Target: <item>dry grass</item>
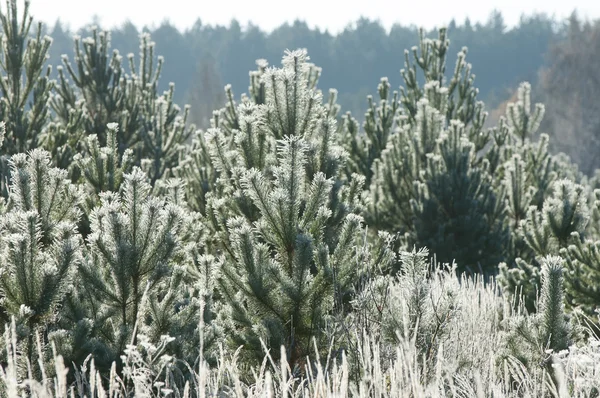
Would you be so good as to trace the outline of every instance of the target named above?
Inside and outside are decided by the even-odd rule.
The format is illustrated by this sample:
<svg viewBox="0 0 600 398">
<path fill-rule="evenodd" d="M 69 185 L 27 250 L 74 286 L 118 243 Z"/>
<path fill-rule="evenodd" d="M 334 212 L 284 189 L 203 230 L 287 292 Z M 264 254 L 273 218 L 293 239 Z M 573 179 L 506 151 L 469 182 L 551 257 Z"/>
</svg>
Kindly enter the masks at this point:
<svg viewBox="0 0 600 398">
<path fill-rule="evenodd" d="M 303 378 L 295 377 L 287 362 L 275 363 L 269 355 L 251 370 L 252 381 L 240 370 L 237 360 L 241 348 L 234 353 L 221 349 L 217 368 L 212 368 L 202 359 L 193 367 L 163 353 L 170 340 L 166 335 L 160 342 L 151 342 L 139 335 L 137 345 L 129 347 L 123 355 L 123 372 L 117 372 L 114 365 L 110 375 L 102 375 L 95 369 L 93 357 L 76 369 L 75 382 L 67 385 L 67 368 L 58 354 L 54 355 L 53 369 L 45 370 L 43 364 L 28 364 L 27 371 L 20 370 L 14 326 L 6 329 L 5 340 L 8 362 L 0 370 L 0 391 L 3 396 L 72 397 L 258 397 L 489 397 L 594 397 L 594 391 L 600 391 L 600 340 L 594 337 L 557 355 L 554 382 L 543 369 L 528 369 L 513 357 L 503 357 L 504 326 L 509 318 L 519 316 L 499 293 L 494 282 L 485 285 L 482 281 L 463 278 L 460 282 L 445 272 L 431 279 L 433 301 L 444 288 L 457 291 L 455 316 L 448 324 L 447 336 L 440 341 L 434 361 L 422 362 L 414 340 L 401 339 L 393 347 L 373 334 L 355 333 L 356 352 L 349 356 L 343 355 L 338 359 L 329 357 L 324 364 L 318 360 L 307 363 Z M 184 382 L 176 382 L 179 368 L 185 367 L 190 374 Z M 359 364 L 360 376 L 351 378 L 351 360 Z M 36 365 L 43 376 L 34 381 L 31 376 Z M 199 344 L 199 359 L 204 348 Z"/>
</svg>

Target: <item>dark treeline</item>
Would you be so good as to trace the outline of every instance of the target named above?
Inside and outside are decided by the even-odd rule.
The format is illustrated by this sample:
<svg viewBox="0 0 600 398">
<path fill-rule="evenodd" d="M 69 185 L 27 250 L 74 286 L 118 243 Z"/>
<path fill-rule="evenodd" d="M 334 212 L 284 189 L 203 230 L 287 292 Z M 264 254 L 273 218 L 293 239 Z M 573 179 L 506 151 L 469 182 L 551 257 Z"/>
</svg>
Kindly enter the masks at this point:
<svg viewBox="0 0 600 398">
<path fill-rule="evenodd" d="M 272 65 L 279 65 L 282 51 L 286 49 L 307 48 L 311 61 L 324 69 L 319 85 L 324 91 L 335 87 L 339 93 L 339 101 L 345 110 L 350 110 L 360 118 L 367 94 L 375 94 L 380 77 L 387 76 L 393 88 L 397 88 L 401 82 L 400 72 L 404 59 L 403 50 L 412 48 L 418 27 L 395 25 L 388 31 L 377 21 L 360 19 L 337 35 L 309 27 L 305 22 L 297 21 L 292 24 L 285 24 L 268 33 L 253 25 L 242 27 L 235 19 L 228 27 L 205 25 L 199 20 L 183 33 L 167 21 L 154 28 L 145 27 L 142 31 L 150 33 L 156 44 L 156 55 L 163 55 L 166 60 L 160 81 L 162 90 L 166 90 L 170 81 L 176 85 L 176 100 L 180 103 L 218 94 L 208 92 L 204 94 L 191 92 L 201 90 L 203 85 L 196 83 L 203 78 L 218 82 L 220 86 L 230 82 L 237 96 L 248 89 L 248 70 L 254 70 L 256 58 L 264 58 Z M 460 23 L 451 20 L 447 26 L 452 39 L 447 69 L 451 74 L 458 50 L 464 45 L 469 49 L 468 61 L 477 69 L 476 85 L 480 90 L 480 98 L 486 100 L 489 107 L 496 105 L 514 91 L 519 82 L 526 80 L 535 83 L 538 71 L 544 63 L 550 44 L 565 34 L 564 24 L 543 14 L 522 17 L 518 25 L 508 29 L 500 12 L 493 12 L 485 23 L 472 24 L 468 19 Z M 54 26 L 47 28 L 54 41 L 51 50 L 51 65 L 61 65 L 60 54 L 67 54 L 72 60 L 74 34 L 84 37 L 89 36 L 91 23 L 73 33 L 58 21 Z M 138 52 L 140 30 L 129 21 L 111 31 L 112 48 L 119 50 L 122 55 Z M 433 36 L 437 29 L 426 33 Z"/>
</svg>

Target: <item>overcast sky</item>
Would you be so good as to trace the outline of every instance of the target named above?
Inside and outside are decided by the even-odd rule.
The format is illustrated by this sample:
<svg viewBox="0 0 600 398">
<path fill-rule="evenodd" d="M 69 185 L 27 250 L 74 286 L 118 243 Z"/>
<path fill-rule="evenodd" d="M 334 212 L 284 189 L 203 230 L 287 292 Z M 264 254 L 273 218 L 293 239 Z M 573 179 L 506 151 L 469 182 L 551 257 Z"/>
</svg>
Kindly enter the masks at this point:
<svg viewBox="0 0 600 398">
<path fill-rule="evenodd" d="M 103 28 L 113 28 L 129 18 L 137 27 L 157 25 L 168 19 L 180 29 L 188 29 L 199 17 L 206 24 L 228 25 L 234 17 L 244 26 L 249 21 L 265 30 L 269 31 L 285 22 L 293 22 L 296 18 L 306 21 L 311 28 L 317 26 L 335 34 L 362 16 L 380 20 L 387 29 L 398 22 L 404 25 L 412 24 L 429 28 L 447 23 L 454 17 L 460 24 L 467 16 L 473 22 L 486 20 L 492 10 L 496 9 L 502 12 L 508 26 L 516 24 L 523 13 L 543 12 L 561 18 L 566 17 L 576 8 L 580 17 L 600 18 L 600 0 L 594 0 L 378 0 L 294 0 L 211 0 L 160 0 L 31 0 L 31 12 L 35 18 L 51 25 L 59 18 L 74 30 L 92 21 L 92 16 L 97 15 Z M 4 10 L 6 2 L 2 1 L 0 7 Z"/>
</svg>

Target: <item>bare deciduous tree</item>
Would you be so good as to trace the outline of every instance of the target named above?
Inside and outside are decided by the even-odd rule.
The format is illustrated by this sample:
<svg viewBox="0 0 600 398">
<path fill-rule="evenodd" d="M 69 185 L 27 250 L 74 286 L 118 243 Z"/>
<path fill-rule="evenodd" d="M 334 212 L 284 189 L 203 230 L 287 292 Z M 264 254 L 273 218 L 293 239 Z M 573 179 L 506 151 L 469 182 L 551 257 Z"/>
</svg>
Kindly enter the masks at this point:
<svg viewBox="0 0 600 398">
<path fill-rule="evenodd" d="M 545 121 L 541 129 L 554 137 L 551 141 L 556 151 L 565 152 L 578 164 L 583 172 L 590 174 L 600 166 L 600 114 L 598 104 L 600 93 L 600 21 L 590 22 L 583 22 L 573 13 L 568 22 L 566 38 L 553 46 L 549 55 L 549 66 L 540 72 L 540 91 L 547 109 Z"/>
</svg>

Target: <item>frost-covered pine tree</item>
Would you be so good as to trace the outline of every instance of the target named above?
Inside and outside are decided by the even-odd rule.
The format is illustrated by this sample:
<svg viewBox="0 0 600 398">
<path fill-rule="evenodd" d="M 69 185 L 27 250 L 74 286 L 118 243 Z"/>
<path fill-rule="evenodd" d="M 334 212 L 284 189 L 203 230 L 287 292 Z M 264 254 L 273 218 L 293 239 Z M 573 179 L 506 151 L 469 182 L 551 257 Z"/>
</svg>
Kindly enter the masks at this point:
<svg viewBox="0 0 600 398">
<path fill-rule="evenodd" d="M 174 84 L 170 84 L 169 90 L 162 94 L 158 93 L 158 81 L 164 58 L 158 57 L 155 61 L 154 44 L 148 34 L 141 34 L 139 60 L 136 64 L 134 54 L 128 54 L 129 72 L 124 71 L 123 58 L 117 50 L 110 51 L 110 32 L 93 29 L 89 38 L 75 38 L 75 57 L 73 65 L 67 57 L 63 58 L 63 66 L 57 67 L 59 75 L 56 91 L 51 100 L 51 106 L 58 116 L 50 127 L 46 146 L 58 160 L 63 160 L 61 167 L 68 168 L 70 158 L 61 154 L 74 154 L 81 151 L 79 140 L 73 139 L 83 131 L 96 136 L 101 146 L 106 146 L 109 132 L 107 126 L 111 123 L 119 123 L 119 132 L 117 136 L 118 150 L 121 155 L 127 150 L 133 151 L 133 163 L 143 168 L 149 176 L 153 185 L 178 163 L 180 148 L 192 134 L 195 128 L 188 124 L 189 105 L 183 110 L 173 102 Z"/>
<path fill-rule="evenodd" d="M 382 152 L 386 147 L 388 139 L 400 122 L 399 118 L 401 113 L 399 110 L 400 104 L 397 91 L 394 91 L 390 100 L 390 85 L 387 78 L 382 78 L 378 87 L 379 101 L 375 102 L 371 96 L 367 97 L 368 105 L 363 126 L 364 134 L 359 131 L 359 123 L 348 111 L 343 119 L 342 144 L 350 154 L 345 169 L 348 178 L 351 178 L 352 173 L 357 173 L 365 176 L 367 186 L 371 185 L 371 180 L 373 176 L 373 163 L 380 157 Z"/>
<path fill-rule="evenodd" d="M 483 104 L 476 99 L 477 91 L 470 65 L 466 61 L 466 48 L 460 51 L 456 65 L 448 80 L 446 74 L 446 57 L 449 45 L 445 29 L 440 29 L 438 39 L 426 38 L 422 30 L 419 46 L 405 52 L 405 67 L 401 72 L 405 87 L 390 97 L 388 84 L 384 79 L 379 86 L 380 102 L 376 108 L 371 98 L 364 126 L 365 134 L 359 134 L 356 124 L 348 118 L 344 135 L 348 145 L 350 170 L 356 169 L 370 176 L 370 201 L 365 213 L 368 223 L 376 229 L 401 234 L 406 248 L 414 246 L 427 247 L 442 262 L 456 261 L 460 270 L 483 271 L 492 274 L 498 261 L 502 260 L 507 235 L 502 220 L 502 197 L 494 190 L 489 161 L 479 154 L 490 141 L 492 132 L 482 129 L 486 116 Z"/>
<path fill-rule="evenodd" d="M 0 19 L 2 27 L 2 40 L 0 48 L 0 72 L 2 76 L 0 83 L 1 96 L 0 101 L 0 119 L 6 123 L 7 133 L 3 148 L 3 152 L 10 155 L 35 148 L 39 145 L 40 135 L 49 117 L 49 109 L 47 105 L 53 88 L 53 82 L 49 77 L 52 68 L 45 65 L 52 40 L 49 36 L 42 36 L 42 24 L 38 22 L 36 36 L 30 36 L 33 18 L 29 13 L 30 2 L 25 0 L 23 14 L 19 15 L 16 0 L 11 0 L 6 3 L 7 9 L 5 13 L 0 10 Z"/>
<path fill-rule="evenodd" d="M 193 134 L 190 145 L 182 147 L 179 163 L 172 171 L 174 175 L 185 182 L 186 200 L 194 210 L 205 214 L 206 208 L 207 193 L 219 188 L 215 183 L 220 174 L 218 169 L 213 164 L 210 152 L 206 139 L 210 134 L 206 131 L 197 130 Z M 211 121 L 211 128 L 218 128 L 222 135 L 230 137 L 243 128 L 241 124 L 243 116 L 235 99 L 231 85 L 225 85 L 225 92 L 226 103 L 224 108 L 214 111 Z M 267 88 L 267 82 L 263 77 L 268 69 L 268 64 L 266 60 L 260 59 L 256 61 L 257 69 L 250 72 L 250 80 L 248 90 L 249 94 L 242 94 L 242 103 L 247 104 L 262 105 L 266 104 Z M 313 64 L 307 64 L 307 83 L 309 89 L 315 89 L 321 69 Z M 340 106 L 336 104 L 336 90 L 331 90 L 329 100 L 325 106 L 329 111 L 329 115 L 335 119 Z"/>
<path fill-rule="evenodd" d="M 182 180 L 182 187 L 185 191 L 185 200 L 192 209 L 206 215 L 206 207 L 207 193 L 214 190 L 216 181 L 218 176 L 218 172 L 213 165 L 209 149 L 206 141 L 205 132 L 201 130 L 197 130 L 193 135 L 190 144 L 182 147 L 179 163 L 172 170 L 174 177 Z"/>
<path fill-rule="evenodd" d="M 520 361 L 522 365 L 533 370 L 541 366 L 553 378 L 561 365 L 555 361 L 555 357 L 562 351 L 567 349 L 571 346 L 573 337 L 577 330 L 565 313 L 565 295 L 564 260 L 557 256 L 545 256 L 541 261 L 541 291 L 539 297 L 539 310 L 537 314 L 514 317 L 507 322 L 506 353 Z"/>
<path fill-rule="evenodd" d="M 382 347 L 391 344 L 413 341 L 419 356 L 418 360 L 423 369 L 433 369 L 440 348 L 448 337 L 446 334 L 448 325 L 452 322 L 456 311 L 456 290 L 458 282 L 455 275 L 455 269 L 438 269 L 431 263 L 427 249 L 409 251 L 400 251 L 398 258 L 402 270 L 395 275 L 374 275 L 357 296 L 353 303 L 354 312 L 351 317 L 358 321 L 358 326 L 367 331 L 371 337 L 382 343 Z M 446 277 L 448 281 L 454 280 L 456 283 L 439 283 Z"/>
<path fill-rule="evenodd" d="M 84 203 L 82 204 L 83 214 L 80 224 L 80 231 L 83 236 L 87 236 L 90 231 L 90 216 L 94 208 L 100 204 L 100 194 L 104 192 L 118 192 L 124 180 L 125 173 L 131 172 L 133 164 L 133 152 L 129 147 L 121 154 L 118 148 L 118 140 L 119 126 L 115 123 L 108 123 L 106 138 L 106 146 L 101 147 L 97 136 L 93 134 L 87 136 L 81 146 L 81 152 L 71 158 L 71 171 L 75 170 L 86 193 Z"/>
<path fill-rule="evenodd" d="M 50 154 L 38 148 L 27 154 L 14 154 L 10 161 L 12 180 L 9 186 L 9 199 L 0 216 L 0 310 L 2 328 L 15 319 L 23 353 L 30 362 L 37 357 L 37 338 L 40 337 L 44 348 L 48 340 L 48 335 L 57 327 L 60 305 L 65 296 L 75 288 L 73 280 L 77 267 L 81 264 L 83 241 L 76 230 L 80 215 L 79 206 L 83 197 L 81 190 L 68 180 L 66 171 L 51 167 Z"/>
<path fill-rule="evenodd" d="M 341 176 L 344 152 L 337 142 L 335 121 L 322 101 L 322 95 L 315 87 L 315 70 L 304 51 L 294 51 L 284 55 L 282 68 L 269 68 L 262 73 L 260 83 L 264 85 L 264 104 L 258 105 L 249 99 L 243 99 L 239 105 L 232 102 L 217 115 L 219 122 L 207 132 L 206 138 L 213 164 L 219 175 L 215 189 L 207 194 L 206 216 L 222 256 L 221 276 L 218 291 L 227 306 L 227 317 L 230 321 L 229 341 L 235 346 L 243 345 L 246 358 L 263 358 L 264 344 L 274 358 L 279 357 L 280 346 L 285 346 L 285 354 L 292 367 L 300 365 L 312 351 L 312 338 L 326 345 L 325 328 L 327 321 L 333 322 L 334 316 L 350 310 L 349 303 L 364 265 L 360 262 L 361 253 L 366 250 L 362 217 L 355 213 L 360 211 L 363 176 L 355 175 L 350 184 L 342 184 Z"/>
<path fill-rule="evenodd" d="M 101 147 L 97 136 L 92 134 L 87 137 L 83 154 L 75 155 L 74 160 L 91 192 L 97 195 L 103 192 L 117 192 L 121 186 L 124 179 L 125 174 L 130 171 L 133 155 L 133 151 L 129 148 L 121 153 L 118 148 L 118 140 L 119 126 L 115 123 L 109 123 L 107 126 L 106 139 L 106 146 Z"/>
<path fill-rule="evenodd" d="M 0 160 L 0 193 L 5 199 L 8 195 L 8 188 L 6 184 L 10 179 L 9 157 L 14 154 L 37 148 L 42 138 L 42 133 L 49 119 L 49 110 L 47 105 L 53 88 L 53 82 L 50 78 L 51 67 L 46 65 L 49 50 L 52 41 L 50 37 L 42 35 L 42 23 L 37 24 L 37 30 L 34 36 L 31 35 L 32 31 L 33 18 L 29 13 L 30 2 L 25 0 L 22 15 L 18 11 L 17 0 L 6 1 L 6 11 L 0 10 L 0 23 L 2 27 L 0 50 L 0 120 L 5 123 L 6 133 Z"/>
<path fill-rule="evenodd" d="M 535 252 L 525 241 L 522 225 L 533 205 L 540 212 L 544 202 L 552 193 L 553 183 L 559 179 L 568 179 L 580 184 L 582 176 L 567 158 L 548 152 L 548 136 L 543 134 L 534 142 L 544 111 L 543 104 L 531 105 L 531 86 L 525 82 L 519 87 L 517 101 L 508 106 L 506 114 L 494 128 L 483 128 L 487 115 L 482 102 L 478 100 L 471 65 L 466 62 L 467 48 L 460 49 L 454 70 L 446 72 L 446 58 L 449 47 L 445 29 L 440 29 L 437 39 L 426 38 L 422 30 L 419 45 L 405 52 L 405 67 L 401 72 L 405 86 L 392 94 L 386 79 L 382 79 L 379 88 L 379 101 L 377 105 L 371 97 L 362 132 L 351 115 L 346 115 L 342 134 L 344 146 L 350 155 L 345 168 L 348 178 L 354 170 L 362 173 L 370 183 L 368 204 L 364 213 L 368 224 L 376 229 L 400 234 L 405 250 L 413 246 L 426 247 L 442 262 L 457 261 L 458 270 L 496 274 L 498 262 L 506 262 L 502 272 L 505 289 L 513 292 L 517 284 L 524 289 L 530 304 L 535 300 L 535 286 L 539 286 L 539 261 Z"/>
<path fill-rule="evenodd" d="M 560 155 L 552 155 L 548 149 L 549 141 L 547 135 L 541 134 L 537 143 L 532 140 L 540 124 L 545 109 L 541 104 L 531 107 L 531 86 L 525 82 L 519 88 L 517 102 L 509 105 L 499 127 L 506 131 L 502 144 L 498 145 L 490 157 L 498 160 L 496 172 L 499 190 L 505 191 L 507 215 L 506 225 L 510 232 L 510 242 L 506 259 L 499 267 L 500 276 L 499 280 L 507 294 L 517 293 L 524 296 L 526 308 L 530 311 L 535 311 L 535 303 L 541 289 L 541 260 L 547 255 L 555 255 L 575 241 L 570 235 L 575 232 L 582 233 L 586 228 L 589 210 L 587 205 L 589 193 L 580 174 L 571 162 Z M 566 282 L 570 279 L 567 272 Z"/>
<path fill-rule="evenodd" d="M 173 327 L 181 317 L 194 318 L 186 313 L 184 301 L 186 290 L 184 283 L 185 269 L 181 251 L 184 244 L 181 239 L 188 217 L 181 207 L 152 196 L 148 177 L 141 169 L 136 168 L 124 175 L 121 188 L 116 192 L 107 191 L 100 193 L 100 203 L 90 213 L 91 223 L 83 260 L 78 267 L 76 287 L 65 302 L 62 315 L 63 330 L 53 335 L 53 340 L 66 357 L 80 362 L 90 353 L 94 353 L 98 366 L 110 366 L 110 362 L 118 360 L 128 344 L 135 344 L 138 334 L 157 339 L 162 335 L 169 335 L 176 331 Z M 181 332 L 174 336 L 184 341 L 190 337 Z"/>
<path fill-rule="evenodd" d="M 565 279 L 567 304 L 572 308 L 579 309 L 591 317 L 597 314 L 600 304 L 600 286 L 597 282 L 600 275 L 600 250 L 599 235 L 600 223 L 598 217 L 600 209 L 600 190 L 593 191 L 591 207 L 587 212 L 585 198 L 578 198 L 582 201 L 573 203 L 573 200 L 565 203 L 565 210 L 575 212 L 573 223 L 577 228 L 571 228 L 570 235 L 567 240 L 568 244 L 562 247 L 559 252 L 566 260 L 566 275 Z M 558 216 L 564 214 L 564 209 L 557 209 Z M 596 325 L 596 330 L 600 330 L 600 326 Z M 569 210 L 566 205 L 572 206 Z"/>
</svg>

